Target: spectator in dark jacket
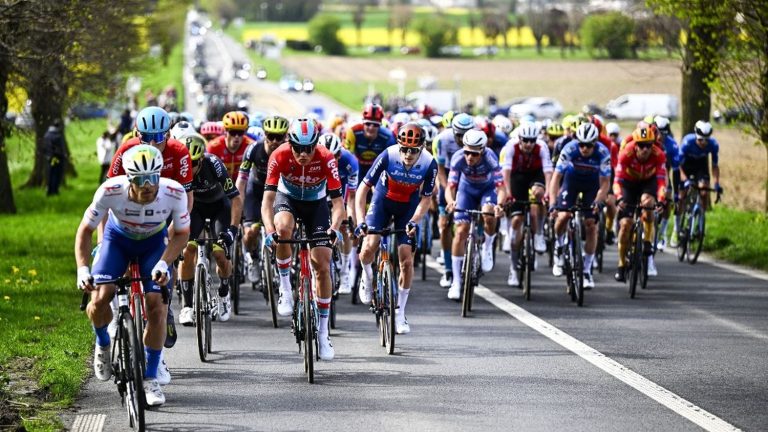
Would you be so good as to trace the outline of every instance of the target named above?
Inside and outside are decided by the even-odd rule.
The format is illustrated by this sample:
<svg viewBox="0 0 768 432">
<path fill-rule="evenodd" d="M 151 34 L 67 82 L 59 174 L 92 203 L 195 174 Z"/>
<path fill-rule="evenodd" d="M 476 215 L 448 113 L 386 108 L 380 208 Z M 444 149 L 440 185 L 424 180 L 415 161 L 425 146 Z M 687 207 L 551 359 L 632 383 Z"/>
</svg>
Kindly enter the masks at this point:
<svg viewBox="0 0 768 432">
<path fill-rule="evenodd" d="M 65 138 L 62 132 L 61 121 L 56 119 L 44 135 L 44 143 L 45 155 L 48 166 L 48 186 L 47 195 L 58 195 L 60 185 L 63 179 L 64 169 L 66 161 L 66 143 Z"/>
</svg>

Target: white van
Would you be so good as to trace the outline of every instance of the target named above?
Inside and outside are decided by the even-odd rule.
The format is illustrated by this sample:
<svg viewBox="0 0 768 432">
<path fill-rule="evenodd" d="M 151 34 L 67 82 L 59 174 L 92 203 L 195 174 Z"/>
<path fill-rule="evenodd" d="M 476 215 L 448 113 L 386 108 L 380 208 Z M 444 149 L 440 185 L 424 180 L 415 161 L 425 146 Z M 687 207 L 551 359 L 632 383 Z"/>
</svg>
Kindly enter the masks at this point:
<svg viewBox="0 0 768 432">
<path fill-rule="evenodd" d="M 622 120 L 627 119 L 641 119 L 648 115 L 659 115 L 673 119 L 678 116 L 678 99 L 674 95 L 666 94 L 624 94 L 615 99 L 610 101 L 606 106 L 606 117 Z"/>
</svg>

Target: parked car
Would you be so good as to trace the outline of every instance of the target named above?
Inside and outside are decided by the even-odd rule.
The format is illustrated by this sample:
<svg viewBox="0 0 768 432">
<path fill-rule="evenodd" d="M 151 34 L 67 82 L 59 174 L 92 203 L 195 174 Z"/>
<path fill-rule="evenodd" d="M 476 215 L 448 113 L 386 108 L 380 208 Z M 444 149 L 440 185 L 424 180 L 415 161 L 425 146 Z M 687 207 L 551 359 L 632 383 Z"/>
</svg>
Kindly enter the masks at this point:
<svg viewBox="0 0 768 432">
<path fill-rule="evenodd" d="M 75 105 L 70 108 L 70 117 L 80 119 L 106 118 L 109 114 L 107 108 L 95 102 L 88 102 Z"/>
<path fill-rule="evenodd" d="M 648 115 L 659 115 L 673 119 L 677 117 L 678 113 L 678 99 L 674 95 L 668 94 L 625 94 L 607 103 L 605 113 L 607 118 L 623 120 L 641 119 Z"/>
<path fill-rule="evenodd" d="M 731 107 L 721 110 L 713 110 L 713 119 L 718 122 L 722 123 L 745 122 L 752 124 L 757 124 L 761 121 L 763 114 L 762 109 L 753 105 L 746 104 L 738 106 Z"/>
<path fill-rule="evenodd" d="M 384 45 L 377 45 L 373 46 L 369 46 L 367 51 L 371 54 L 387 54 L 391 53 L 392 50 L 390 46 Z"/>
<path fill-rule="evenodd" d="M 295 74 L 284 74 L 279 81 L 279 86 L 283 91 L 296 92 L 302 91 L 303 87 L 302 83 Z"/>
<path fill-rule="evenodd" d="M 307 93 L 311 93 L 315 88 L 315 86 L 312 80 L 307 78 L 302 81 L 302 90 Z"/>
<path fill-rule="evenodd" d="M 403 55 L 417 55 L 421 53 L 421 49 L 419 47 L 415 46 L 402 46 L 400 49 L 400 53 Z"/>
<path fill-rule="evenodd" d="M 462 55 L 462 50 L 461 46 L 457 45 L 450 45 L 446 46 L 440 47 L 439 51 L 440 55 L 444 56 L 453 57 L 458 57 Z"/>
<path fill-rule="evenodd" d="M 256 74 L 256 78 L 260 80 L 263 80 L 267 78 L 267 71 L 265 68 L 260 66 L 257 70 Z"/>
<path fill-rule="evenodd" d="M 556 99 L 545 97 L 529 97 L 520 102 L 512 104 L 509 109 L 508 114 L 511 116 L 520 118 L 528 115 L 532 115 L 538 119 L 543 119 L 547 118 L 556 119 L 562 115 L 563 111 L 562 105 Z"/>
<path fill-rule="evenodd" d="M 494 56 L 498 54 L 498 48 L 494 46 L 485 46 L 481 47 L 477 47 L 472 50 L 474 56 Z"/>
</svg>

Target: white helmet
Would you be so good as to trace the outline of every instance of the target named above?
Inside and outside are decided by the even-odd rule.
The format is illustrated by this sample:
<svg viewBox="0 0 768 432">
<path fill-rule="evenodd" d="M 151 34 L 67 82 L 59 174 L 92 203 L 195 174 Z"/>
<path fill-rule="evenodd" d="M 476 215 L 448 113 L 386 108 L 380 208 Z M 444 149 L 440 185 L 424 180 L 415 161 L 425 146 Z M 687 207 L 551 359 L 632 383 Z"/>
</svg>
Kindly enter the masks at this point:
<svg viewBox="0 0 768 432">
<path fill-rule="evenodd" d="M 606 133 L 610 135 L 615 134 L 620 134 L 620 128 L 618 124 L 614 122 L 613 122 L 606 124 L 605 129 L 606 127 Z"/>
<path fill-rule="evenodd" d="M 163 156 L 157 148 L 151 145 L 141 144 L 130 148 L 122 156 L 122 164 L 128 178 L 132 178 L 136 176 L 155 174 L 160 174 L 162 168 L 164 164 Z"/>
<path fill-rule="evenodd" d="M 599 132 L 596 126 L 592 123 L 582 123 L 578 128 L 575 135 L 576 139 L 581 143 L 592 143 L 598 139 Z"/>
<path fill-rule="evenodd" d="M 505 135 L 509 135 L 513 128 L 512 122 L 508 117 L 501 115 L 497 115 L 493 118 L 492 122 L 497 129 L 502 131 Z"/>
<path fill-rule="evenodd" d="M 258 143 L 263 143 L 266 137 L 265 131 L 261 127 L 255 126 L 251 126 L 246 130 L 246 135 L 254 141 Z"/>
<path fill-rule="evenodd" d="M 668 118 L 661 116 L 658 116 L 654 117 L 654 123 L 661 132 L 668 133 L 669 131 L 670 126 L 670 122 Z"/>
<path fill-rule="evenodd" d="M 340 153 L 342 148 L 340 138 L 334 134 L 328 133 L 320 136 L 319 140 L 319 144 L 325 146 L 334 156 Z"/>
<path fill-rule="evenodd" d="M 708 121 L 700 120 L 695 123 L 694 131 L 697 137 L 701 137 L 708 138 L 712 133 L 712 126 Z"/>
<path fill-rule="evenodd" d="M 472 151 L 482 151 L 486 147 L 488 140 L 486 134 L 482 131 L 475 129 L 470 129 L 463 135 L 462 142 L 465 147 Z"/>
<path fill-rule="evenodd" d="M 533 139 L 537 139 L 539 135 L 539 128 L 533 123 L 525 123 L 518 127 L 518 136 L 520 140 L 526 139 L 530 140 Z"/>
<path fill-rule="evenodd" d="M 170 131 L 171 138 L 178 140 L 188 135 L 196 132 L 192 123 L 185 121 L 186 120 L 181 120 L 172 127 Z"/>
</svg>

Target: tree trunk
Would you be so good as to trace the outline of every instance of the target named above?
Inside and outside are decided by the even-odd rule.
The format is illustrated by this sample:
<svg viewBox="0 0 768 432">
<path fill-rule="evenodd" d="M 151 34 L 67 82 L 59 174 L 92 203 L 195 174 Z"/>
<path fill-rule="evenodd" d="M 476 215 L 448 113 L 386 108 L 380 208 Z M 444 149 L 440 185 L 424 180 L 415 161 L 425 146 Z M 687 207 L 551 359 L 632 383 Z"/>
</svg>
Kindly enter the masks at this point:
<svg viewBox="0 0 768 432">
<path fill-rule="evenodd" d="M 694 26 L 689 29 L 691 35 L 683 51 L 682 96 L 682 111 L 681 126 L 683 135 L 692 131 L 697 120 L 709 120 L 711 105 L 711 92 L 708 82 L 715 76 L 717 63 L 708 49 L 718 43 L 713 39 L 714 30 L 709 26 Z"/>
<path fill-rule="evenodd" d="M 5 60 L 9 58 L 8 57 L 0 44 L 0 59 L 4 59 L 0 63 L 0 214 L 13 213 L 17 213 L 13 192 L 8 163 L 7 151 L 5 146 L 6 130 L 6 124 L 4 121 L 8 106 L 6 94 L 6 89 L 9 72 L 9 62 Z"/>
</svg>

